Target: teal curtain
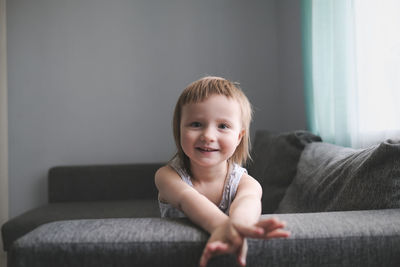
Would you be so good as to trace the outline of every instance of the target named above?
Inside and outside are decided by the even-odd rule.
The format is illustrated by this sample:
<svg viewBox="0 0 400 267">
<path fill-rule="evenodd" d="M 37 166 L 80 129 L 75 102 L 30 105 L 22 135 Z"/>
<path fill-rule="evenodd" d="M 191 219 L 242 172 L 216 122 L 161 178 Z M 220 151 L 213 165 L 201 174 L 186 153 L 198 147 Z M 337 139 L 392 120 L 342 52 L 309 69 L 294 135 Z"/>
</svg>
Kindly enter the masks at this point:
<svg viewBox="0 0 400 267">
<path fill-rule="evenodd" d="M 352 0 L 322 0 L 318 1 L 312 0 L 302 0 L 303 57 L 305 76 L 305 89 L 308 126 L 309 130 L 321 136 L 324 141 L 347 146 L 351 146 L 351 127 L 355 124 L 351 111 L 356 109 L 356 103 L 351 103 L 352 94 L 355 94 L 354 64 L 354 42 Z"/>
<path fill-rule="evenodd" d="M 321 136 L 324 141 L 345 146 L 357 147 L 364 147 L 375 144 L 390 138 L 400 139 L 400 107 L 398 103 L 400 99 L 400 1 L 396 0 L 302 0 L 302 19 L 305 90 L 308 126 L 309 130 Z"/>
</svg>

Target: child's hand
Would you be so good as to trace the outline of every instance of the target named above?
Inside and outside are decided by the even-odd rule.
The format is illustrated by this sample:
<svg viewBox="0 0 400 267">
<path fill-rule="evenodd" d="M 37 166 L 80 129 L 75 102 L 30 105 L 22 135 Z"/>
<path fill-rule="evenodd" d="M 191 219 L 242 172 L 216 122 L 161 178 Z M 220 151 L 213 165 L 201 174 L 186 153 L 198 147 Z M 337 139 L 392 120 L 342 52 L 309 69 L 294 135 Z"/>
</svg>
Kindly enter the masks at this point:
<svg viewBox="0 0 400 267">
<path fill-rule="evenodd" d="M 216 255 L 234 253 L 237 257 L 238 263 L 242 266 L 246 266 L 247 244 L 246 237 L 264 239 L 279 238 L 288 237 L 291 233 L 281 229 L 286 226 L 286 223 L 275 218 L 269 218 L 267 219 L 262 219 L 252 226 L 248 226 L 237 222 L 233 222 L 230 220 L 226 223 L 218 227 L 211 235 L 203 251 L 200 261 L 200 267 L 206 267 L 208 260 Z"/>
<path fill-rule="evenodd" d="M 285 222 L 273 217 L 273 218 L 262 219 L 255 224 L 255 226 L 261 228 L 259 229 L 263 229 L 263 234 L 261 234 L 257 237 L 258 236 L 247 236 L 249 237 L 265 239 L 278 238 L 283 238 L 288 237 L 290 236 L 290 232 L 282 229 L 282 228 L 286 227 L 286 222 Z"/>
<path fill-rule="evenodd" d="M 227 222 L 223 224 L 218 227 L 212 232 L 210 237 L 203 251 L 203 253 L 200 259 L 200 267 L 205 267 L 210 259 L 215 256 L 223 254 L 228 254 L 232 253 L 237 254 L 240 265 L 243 266 L 245 265 L 239 258 L 243 258 L 242 256 L 247 254 L 247 242 L 245 241 L 245 237 L 241 234 L 239 232 L 231 221 L 232 220 L 227 220 Z"/>
</svg>

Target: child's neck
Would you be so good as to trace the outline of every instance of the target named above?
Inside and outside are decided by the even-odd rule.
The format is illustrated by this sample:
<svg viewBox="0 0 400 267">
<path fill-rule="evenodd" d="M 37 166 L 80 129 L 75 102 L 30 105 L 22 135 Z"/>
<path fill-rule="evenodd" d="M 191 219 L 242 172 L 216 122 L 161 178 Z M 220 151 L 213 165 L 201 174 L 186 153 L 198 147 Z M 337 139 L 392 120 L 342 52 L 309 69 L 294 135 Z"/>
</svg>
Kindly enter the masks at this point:
<svg viewBox="0 0 400 267">
<path fill-rule="evenodd" d="M 226 161 L 218 165 L 210 167 L 205 167 L 196 165 L 192 166 L 191 165 L 192 181 L 193 181 L 197 183 L 201 183 L 214 182 L 217 180 L 221 179 L 225 180 L 226 175 L 227 177 L 228 167 L 229 163 Z"/>
</svg>

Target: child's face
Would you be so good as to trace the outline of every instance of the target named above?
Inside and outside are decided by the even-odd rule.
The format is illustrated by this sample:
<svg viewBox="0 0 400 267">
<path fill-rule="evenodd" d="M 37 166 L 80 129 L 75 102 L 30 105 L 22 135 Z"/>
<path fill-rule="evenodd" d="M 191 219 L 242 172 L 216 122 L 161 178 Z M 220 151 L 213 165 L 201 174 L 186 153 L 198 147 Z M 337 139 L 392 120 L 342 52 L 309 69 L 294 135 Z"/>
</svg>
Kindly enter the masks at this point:
<svg viewBox="0 0 400 267">
<path fill-rule="evenodd" d="M 195 164 L 199 166 L 208 167 L 215 166 L 224 162 L 232 156 L 236 148 L 240 142 L 244 132 L 241 121 L 241 111 L 239 103 L 235 100 L 221 95 L 213 95 L 202 102 L 185 104 L 182 108 L 182 112 L 180 129 L 181 137 L 181 146 L 184 152 L 190 159 L 191 165 Z"/>
</svg>

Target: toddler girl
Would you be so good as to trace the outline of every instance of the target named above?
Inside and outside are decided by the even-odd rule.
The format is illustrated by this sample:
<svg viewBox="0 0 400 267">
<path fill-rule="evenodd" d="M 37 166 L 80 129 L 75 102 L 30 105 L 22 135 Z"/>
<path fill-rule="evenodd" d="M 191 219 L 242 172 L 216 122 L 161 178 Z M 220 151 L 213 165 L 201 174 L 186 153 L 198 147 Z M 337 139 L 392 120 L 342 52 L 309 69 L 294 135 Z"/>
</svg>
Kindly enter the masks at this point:
<svg viewBox="0 0 400 267">
<path fill-rule="evenodd" d="M 179 98 L 175 108 L 173 120 L 173 129 L 176 146 L 178 151 L 175 157 L 165 166 L 159 169 L 155 176 L 155 182 L 159 192 L 160 211 L 162 217 L 187 217 L 195 223 L 210 233 L 210 237 L 203 251 L 200 261 L 200 267 L 206 266 L 209 259 L 216 255 L 227 253 L 235 253 L 240 266 L 245 266 L 247 251 L 246 237 L 266 239 L 280 237 L 287 237 L 289 233 L 283 230 L 284 223 L 275 218 L 260 220 L 262 188 L 256 180 L 247 174 L 246 170 L 241 166 L 249 157 L 249 130 L 252 114 L 251 106 L 246 96 L 235 84 L 225 79 L 217 77 L 206 77 L 192 83 L 184 90 Z"/>
</svg>

